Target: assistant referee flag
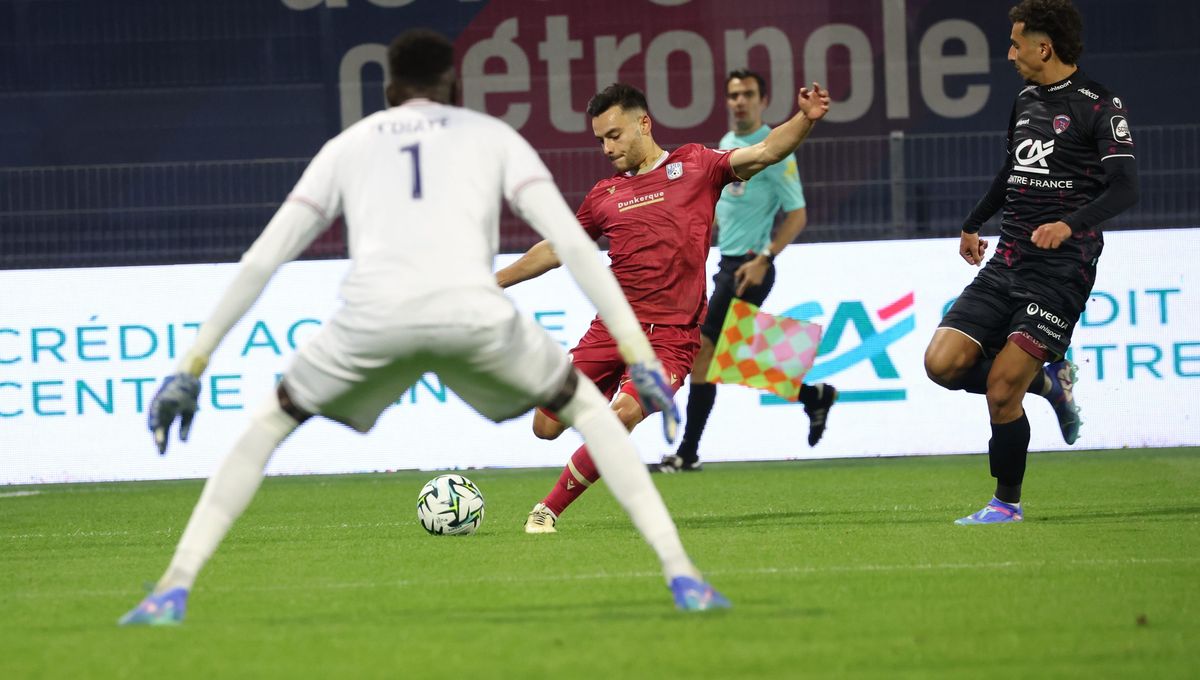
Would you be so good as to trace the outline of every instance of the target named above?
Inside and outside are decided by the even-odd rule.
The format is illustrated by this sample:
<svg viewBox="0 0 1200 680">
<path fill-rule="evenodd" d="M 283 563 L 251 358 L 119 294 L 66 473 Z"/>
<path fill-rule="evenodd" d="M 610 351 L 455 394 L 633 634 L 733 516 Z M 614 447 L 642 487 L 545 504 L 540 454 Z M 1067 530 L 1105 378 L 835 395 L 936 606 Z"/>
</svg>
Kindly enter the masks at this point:
<svg viewBox="0 0 1200 680">
<path fill-rule="evenodd" d="M 814 323 L 763 313 L 757 306 L 736 298 L 730 303 L 707 375 L 708 383 L 739 384 L 768 391 L 790 401 L 796 401 L 804 376 L 814 365 L 823 327 Z"/>
</svg>

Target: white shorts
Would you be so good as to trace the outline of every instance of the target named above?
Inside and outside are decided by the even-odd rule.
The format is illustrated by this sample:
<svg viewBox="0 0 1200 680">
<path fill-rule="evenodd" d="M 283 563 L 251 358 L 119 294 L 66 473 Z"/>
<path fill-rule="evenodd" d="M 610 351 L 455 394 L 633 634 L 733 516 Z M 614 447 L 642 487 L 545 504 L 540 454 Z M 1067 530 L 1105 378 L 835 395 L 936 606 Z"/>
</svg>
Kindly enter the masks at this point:
<svg viewBox="0 0 1200 680">
<path fill-rule="evenodd" d="M 371 430 L 380 414 L 427 372 L 435 372 L 444 384 L 481 414 L 497 423 L 515 417 L 552 400 L 563 387 L 571 367 L 564 349 L 533 321 L 517 313 L 511 302 L 497 290 L 493 295 L 490 291 L 463 291 L 384 312 L 372 307 L 368 313 L 344 307 L 302 348 L 282 380 L 295 405 L 307 412 L 322 415 L 363 432 Z"/>
</svg>

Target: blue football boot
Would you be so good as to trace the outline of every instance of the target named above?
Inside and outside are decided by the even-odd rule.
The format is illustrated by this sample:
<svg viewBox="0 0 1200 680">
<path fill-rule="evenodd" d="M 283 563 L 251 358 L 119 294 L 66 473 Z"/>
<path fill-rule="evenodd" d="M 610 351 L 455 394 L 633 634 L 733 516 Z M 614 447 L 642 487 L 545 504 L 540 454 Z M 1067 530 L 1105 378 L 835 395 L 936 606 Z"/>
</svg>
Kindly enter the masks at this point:
<svg viewBox="0 0 1200 680">
<path fill-rule="evenodd" d="M 1069 445 L 1073 445 L 1078 438 L 1081 425 L 1080 408 L 1076 403 L 1073 394 L 1073 389 L 1078 373 L 1077 366 L 1066 359 L 1046 365 L 1044 370 L 1052 388 L 1045 398 L 1051 403 L 1056 415 L 1064 441 Z"/>
<path fill-rule="evenodd" d="M 994 524 L 1019 522 L 1024 519 L 1019 506 L 1003 502 L 993 498 L 984 508 L 968 516 L 955 520 L 955 524 L 962 525 Z"/>
<path fill-rule="evenodd" d="M 184 588 L 176 588 L 160 594 L 152 594 L 143 599 L 137 606 L 119 619 L 118 625 L 123 626 L 137 625 L 160 626 L 181 624 L 184 617 L 188 595 L 188 590 Z"/>
<path fill-rule="evenodd" d="M 677 609 L 685 611 L 702 611 L 712 609 L 726 609 L 732 606 L 729 600 L 707 583 L 684 576 L 679 576 L 672 579 L 670 586 Z"/>
</svg>

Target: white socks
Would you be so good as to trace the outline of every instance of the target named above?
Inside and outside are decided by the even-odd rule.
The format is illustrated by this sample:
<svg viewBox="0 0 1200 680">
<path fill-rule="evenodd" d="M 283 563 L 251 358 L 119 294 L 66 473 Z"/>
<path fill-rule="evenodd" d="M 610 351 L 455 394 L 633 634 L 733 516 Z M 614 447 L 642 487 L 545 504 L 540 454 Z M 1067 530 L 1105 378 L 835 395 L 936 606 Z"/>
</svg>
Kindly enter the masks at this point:
<svg viewBox="0 0 1200 680">
<path fill-rule="evenodd" d="M 574 398 L 558 412 L 563 422 L 573 425 L 583 437 L 597 469 L 618 501 L 631 518 L 635 526 L 659 556 L 667 582 L 678 575 L 700 580 L 700 574 L 687 556 L 670 515 L 629 437 L 627 431 L 598 390 L 587 378 L 580 378 Z"/>
<path fill-rule="evenodd" d="M 260 485 L 265 467 L 275 449 L 299 425 L 293 418 L 280 409 L 276 396 L 272 394 L 267 401 L 256 409 L 246 430 L 223 461 L 215 474 L 209 478 L 179 543 L 169 568 L 155 587 L 157 593 L 180 587 L 190 589 L 198 573 L 223 539 L 234 521 L 244 512 Z"/>
</svg>

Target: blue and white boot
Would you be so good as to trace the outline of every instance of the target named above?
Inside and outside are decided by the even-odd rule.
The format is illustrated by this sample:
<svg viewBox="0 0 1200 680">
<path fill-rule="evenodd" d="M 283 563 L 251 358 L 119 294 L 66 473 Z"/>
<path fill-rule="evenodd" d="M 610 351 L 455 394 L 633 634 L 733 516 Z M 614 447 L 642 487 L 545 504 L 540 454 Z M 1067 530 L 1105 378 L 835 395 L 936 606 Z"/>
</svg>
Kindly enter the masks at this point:
<svg viewBox="0 0 1200 680">
<path fill-rule="evenodd" d="M 968 516 L 955 520 L 955 524 L 964 525 L 994 524 L 1019 522 L 1023 520 L 1020 504 L 1009 504 L 994 498 L 982 509 Z"/>
<path fill-rule="evenodd" d="M 1051 386 L 1050 392 L 1044 396 L 1051 404 L 1056 414 L 1064 441 L 1069 445 L 1073 445 L 1078 438 L 1081 425 L 1080 408 L 1075 401 L 1073 391 L 1078 372 L 1077 366 L 1066 359 L 1046 365 L 1043 369 Z"/>
<path fill-rule="evenodd" d="M 188 595 L 188 590 L 184 588 L 176 588 L 159 594 L 152 594 L 143 599 L 138 605 L 118 620 L 118 625 L 123 626 L 143 625 L 150 626 L 177 625 L 181 623 L 185 614 Z"/>
<path fill-rule="evenodd" d="M 726 609 L 732 606 L 729 600 L 711 586 L 705 582 L 696 580 L 686 576 L 679 576 L 671 580 L 670 585 L 674 600 L 677 609 L 685 611 L 701 611 L 713 609 Z"/>
</svg>

